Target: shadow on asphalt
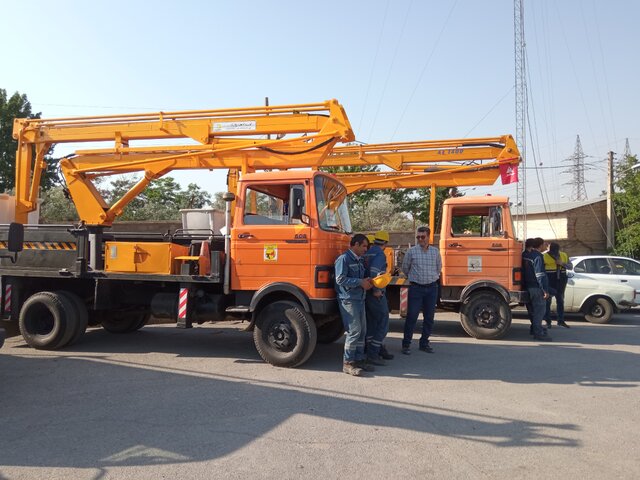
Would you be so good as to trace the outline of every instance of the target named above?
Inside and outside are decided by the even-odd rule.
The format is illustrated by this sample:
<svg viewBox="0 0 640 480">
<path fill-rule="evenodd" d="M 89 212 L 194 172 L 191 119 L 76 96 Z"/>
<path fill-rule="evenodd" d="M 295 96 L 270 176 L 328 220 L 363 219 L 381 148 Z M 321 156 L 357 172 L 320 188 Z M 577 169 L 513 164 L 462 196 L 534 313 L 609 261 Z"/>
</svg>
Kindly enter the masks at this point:
<svg viewBox="0 0 640 480">
<path fill-rule="evenodd" d="M 335 395 L 331 390 L 277 381 L 260 380 L 258 375 L 243 379 L 230 374 L 211 374 L 144 364 L 144 355 L 160 352 L 201 359 L 207 357 L 228 358 L 238 363 L 261 363 L 249 333 L 236 328 L 210 327 L 185 331 L 169 326 L 156 325 L 128 335 L 112 335 L 100 329 L 91 329 L 79 343 L 61 352 L 39 357 L 22 356 L 30 352 L 19 339 L 12 340 L 8 351 L 2 350 L 0 377 L 0 465 L 83 468 L 98 468 L 202 461 L 220 458 L 264 436 L 294 415 L 302 414 L 332 420 L 453 437 L 500 447 L 543 446 L 580 447 L 572 432 L 578 428 L 572 424 L 531 422 L 488 413 L 483 415 L 409 403 L 383 403 L 378 397 Z M 392 320 L 392 335 L 387 343 L 397 357 L 366 379 L 352 379 L 358 382 L 374 382 L 381 377 L 396 377 L 410 380 L 485 380 L 509 383 L 575 385 L 587 388 L 634 388 L 640 380 L 636 354 L 606 348 L 607 342 L 624 345 L 625 332 L 630 330 L 629 344 L 637 344 L 640 319 L 636 314 L 618 317 L 615 324 L 601 325 L 573 322 L 574 328 L 557 332 L 557 342 L 546 344 L 531 343 L 526 322 L 516 322 L 507 339 L 519 343 L 469 340 L 454 320 L 439 321 L 433 340 L 435 355 L 414 351 L 411 356 L 398 355 L 402 320 Z M 301 370 L 339 373 L 343 342 L 320 346 Z M 141 354 L 140 361 L 128 362 L 112 358 L 119 353 Z M 465 341 L 455 342 L 457 336 L 465 336 Z"/>
<path fill-rule="evenodd" d="M 482 415 L 412 404 L 383 404 L 377 399 L 359 396 L 355 399 L 341 398 L 330 391 L 294 388 L 279 382 L 266 382 L 229 375 L 211 375 L 175 369 L 162 369 L 104 359 L 68 357 L 32 358 L 2 355 L 2 369 L 14 375 L 2 374 L 3 394 L 0 400 L 3 416 L 0 420 L 0 465 L 104 469 L 108 467 L 204 461 L 219 458 L 246 446 L 297 414 L 358 424 L 393 428 L 458 438 L 503 447 L 541 446 L 578 447 L 579 442 L 569 437 L 576 428 L 574 424 L 529 422 L 500 416 Z M 55 374 L 56 389 L 43 380 L 43 376 Z"/>
</svg>

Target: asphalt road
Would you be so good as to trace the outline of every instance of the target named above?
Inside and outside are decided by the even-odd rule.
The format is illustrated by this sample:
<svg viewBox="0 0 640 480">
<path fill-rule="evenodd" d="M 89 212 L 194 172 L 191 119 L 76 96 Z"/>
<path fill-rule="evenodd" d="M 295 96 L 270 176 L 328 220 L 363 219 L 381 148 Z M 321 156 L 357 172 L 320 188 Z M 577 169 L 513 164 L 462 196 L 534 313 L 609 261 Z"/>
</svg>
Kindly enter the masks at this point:
<svg viewBox="0 0 640 480">
<path fill-rule="evenodd" d="M 552 328 L 553 344 L 531 342 L 526 320 L 518 318 L 504 341 L 478 341 L 466 336 L 455 320 L 440 320 L 433 341 L 436 354 L 399 355 L 402 321 L 392 320 L 389 345 L 397 358 L 364 379 L 341 374 L 341 343 L 320 346 L 307 364 L 299 369 L 278 369 L 260 361 L 249 334 L 238 324 L 203 326 L 185 332 L 166 325 L 153 325 L 133 334 L 118 336 L 94 328 L 79 343 L 59 353 L 29 349 L 19 337 L 9 338 L 0 352 L 0 479 L 224 479 L 373 478 L 381 479 L 430 478 L 640 478 L 640 409 L 640 313 L 617 315 L 611 324 L 596 325 L 570 320 L 571 330 Z"/>
</svg>

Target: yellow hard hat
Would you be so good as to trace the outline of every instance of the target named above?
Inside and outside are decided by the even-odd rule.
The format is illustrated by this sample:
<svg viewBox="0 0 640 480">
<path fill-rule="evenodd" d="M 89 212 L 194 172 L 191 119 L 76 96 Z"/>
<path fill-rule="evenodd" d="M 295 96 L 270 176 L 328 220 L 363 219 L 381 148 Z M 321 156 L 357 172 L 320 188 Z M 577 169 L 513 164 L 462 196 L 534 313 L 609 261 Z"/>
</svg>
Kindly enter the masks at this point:
<svg viewBox="0 0 640 480">
<path fill-rule="evenodd" d="M 389 242 L 390 238 L 388 232 L 384 230 L 381 230 L 375 233 L 375 240 L 381 240 L 379 241 Z"/>
<path fill-rule="evenodd" d="M 375 238 L 373 234 L 367 234 L 366 236 L 370 244 L 373 244 L 375 239 Z"/>
<path fill-rule="evenodd" d="M 390 282 L 392 277 L 391 274 L 387 273 L 382 273 L 377 276 L 371 279 L 372 284 L 377 288 L 382 289 L 386 287 Z"/>
</svg>

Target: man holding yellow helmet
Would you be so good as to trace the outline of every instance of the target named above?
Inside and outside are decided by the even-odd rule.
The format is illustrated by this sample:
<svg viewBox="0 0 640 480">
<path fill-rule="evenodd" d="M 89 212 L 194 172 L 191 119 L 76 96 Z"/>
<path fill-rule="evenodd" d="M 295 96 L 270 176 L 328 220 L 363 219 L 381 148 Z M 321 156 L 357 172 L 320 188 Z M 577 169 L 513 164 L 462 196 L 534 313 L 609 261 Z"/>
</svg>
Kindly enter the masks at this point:
<svg viewBox="0 0 640 480">
<path fill-rule="evenodd" d="M 373 243 L 365 255 L 365 276 L 370 278 L 374 288 L 367 291 L 365 303 L 366 309 L 367 330 L 365 342 L 368 362 L 374 365 L 385 365 L 385 360 L 393 359 L 393 355 L 388 352 L 384 346 L 383 342 L 388 332 L 389 322 L 389 309 L 385 289 L 392 277 L 387 271 L 387 261 L 384 248 L 389 241 L 389 233 L 383 230 L 375 232 Z"/>
</svg>

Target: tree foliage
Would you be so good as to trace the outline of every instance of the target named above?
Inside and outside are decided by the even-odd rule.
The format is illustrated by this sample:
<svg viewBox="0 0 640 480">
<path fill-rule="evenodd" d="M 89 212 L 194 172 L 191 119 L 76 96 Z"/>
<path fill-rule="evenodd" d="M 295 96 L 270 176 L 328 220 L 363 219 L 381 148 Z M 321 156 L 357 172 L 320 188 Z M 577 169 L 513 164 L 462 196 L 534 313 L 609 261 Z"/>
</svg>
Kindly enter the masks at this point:
<svg viewBox="0 0 640 480">
<path fill-rule="evenodd" d="M 638 163 L 637 156 L 625 156 L 615 170 L 617 179 L 615 185 L 617 191 L 614 195 L 614 208 L 616 217 L 618 220 L 618 231 L 616 232 L 614 253 L 623 255 L 637 257 L 640 255 L 640 172 L 632 167 Z"/>
<path fill-rule="evenodd" d="M 171 177 L 162 177 L 152 183 L 139 195 L 130 202 L 117 220 L 130 221 L 139 221 L 180 220 L 180 209 L 202 208 L 211 202 L 211 195 L 192 182 L 184 189 Z M 43 193 L 40 215 L 42 223 L 53 223 L 75 221 L 79 219 L 73 202 L 66 198 L 63 187 L 57 187 Z M 100 189 L 103 196 L 109 205 L 122 197 L 138 180 L 134 178 L 117 178 L 106 187 Z"/>
<path fill-rule="evenodd" d="M 13 126 L 15 118 L 40 118 L 41 113 L 32 113 L 31 105 L 27 98 L 27 95 L 16 92 L 9 98 L 6 90 L 0 88 L 0 192 L 9 192 L 15 187 L 15 163 L 16 157 L 17 141 L 13 139 Z M 42 176 L 41 186 L 45 191 L 58 183 L 57 166 L 58 160 L 46 154 L 45 159 L 47 167 Z"/>
</svg>

